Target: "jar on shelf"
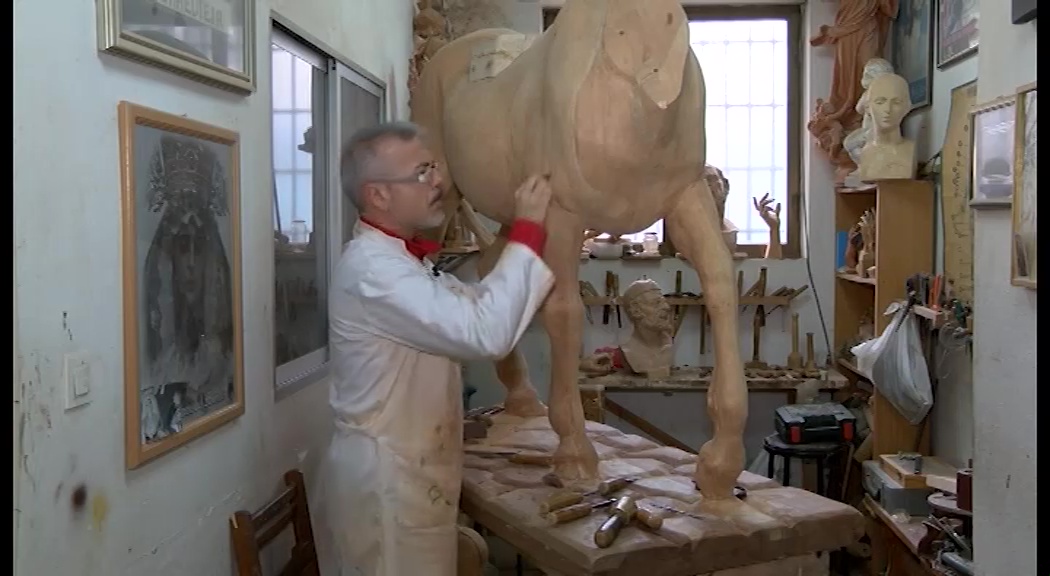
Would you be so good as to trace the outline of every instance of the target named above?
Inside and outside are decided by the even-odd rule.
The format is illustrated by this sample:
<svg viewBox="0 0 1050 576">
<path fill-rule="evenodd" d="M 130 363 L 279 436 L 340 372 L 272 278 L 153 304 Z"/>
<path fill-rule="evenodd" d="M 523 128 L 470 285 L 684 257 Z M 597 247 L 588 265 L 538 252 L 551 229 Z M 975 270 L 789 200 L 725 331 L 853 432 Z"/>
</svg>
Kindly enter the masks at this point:
<svg viewBox="0 0 1050 576">
<path fill-rule="evenodd" d="M 644 254 L 650 255 L 659 253 L 659 241 L 655 232 L 647 232 L 643 235 L 642 250 Z"/>
<path fill-rule="evenodd" d="M 297 248 L 302 248 L 309 245 L 310 236 L 310 232 L 304 220 L 298 219 L 293 221 L 288 233 L 289 244 Z"/>
</svg>

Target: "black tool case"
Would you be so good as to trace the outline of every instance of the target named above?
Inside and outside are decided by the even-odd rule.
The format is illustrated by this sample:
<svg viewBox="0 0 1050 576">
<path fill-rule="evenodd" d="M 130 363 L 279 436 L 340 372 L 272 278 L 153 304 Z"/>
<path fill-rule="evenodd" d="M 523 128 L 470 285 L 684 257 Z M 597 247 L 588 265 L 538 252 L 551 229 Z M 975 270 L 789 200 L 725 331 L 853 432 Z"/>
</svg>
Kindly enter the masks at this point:
<svg viewBox="0 0 1050 576">
<path fill-rule="evenodd" d="M 780 406 L 775 412 L 775 428 L 780 439 L 789 444 L 805 444 L 821 442 L 852 442 L 855 432 L 855 416 L 842 404 L 831 402 L 816 404 L 796 404 Z"/>
</svg>

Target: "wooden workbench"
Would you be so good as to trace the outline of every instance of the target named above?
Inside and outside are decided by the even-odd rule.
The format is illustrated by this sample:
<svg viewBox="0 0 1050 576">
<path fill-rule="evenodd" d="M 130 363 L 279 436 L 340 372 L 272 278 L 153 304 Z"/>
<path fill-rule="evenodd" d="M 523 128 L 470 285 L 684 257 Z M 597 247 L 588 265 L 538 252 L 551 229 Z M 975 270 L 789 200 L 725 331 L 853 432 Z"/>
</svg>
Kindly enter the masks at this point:
<svg viewBox="0 0 1050 576">
<path fill-rule="evenodd" d="M 548 468 L 510 464 L 504 457 L 476 455 L 480 451 L 518 451 L 551 454 L 559 443 L 546 418 L 521 419 L 500 414 L 494 417 L 487 438 L 468 443 L 461 505 L 464 512 L 492 533 L 510 544 L 542 571 L 561 576 L 601 575 L 606 576 L 694 576 L 739 567 L 769 564 L 775 568 L 754 574 L 816 574 L 825 572 L 788 568 L 811 560 L 815 552 L 835 550 L 857 541 L 863 535 L 864 517 L 853 508 L 800 489 L 780 486 L 773 481 L 744 471 L 738 481 L 748 492 L 746 499 L 705 503 L 691 481 L 696 456 L 595 422 L 587 422 L 587 432 L 599 453 L 602 478 L 613 478 L 628 475 L 642 478 L 620 494 L 635 493 L 642 507 L 655 503 L 705 516 L 701 519 L 661 511 L 666 517 L 662 530 L 652 534 L 633 527 L 626 528 L 612 547 L 602 550 L 593 545 L 593 533 L 605 517 L 600 513 L 557 527 L 548 527 L 538 513 L 539 504 L 557 490 L 543 483 Z"/>
<path fill-rule="evenodd" d="M 612 414 L 666 445 L 676 447 L 689 452 L 696 451 L 672 436 L 657 426 L 614 401 L 606 397 L 607 393 L 629 392 L 634 393 L 673 393 L 706 392 L 711 384 L 710 368 L 684 367 L 672 369 L 670 376 L 662 379 L 651 379 L 645 376 L 619 372 L 597 377 L 579 376 L 578 385 L 586 419 L 604 424 L 606 412 Z M 800 376 L 769 378 L 754 376 L 755 372 L 748 370 L 747 383 L 749 392 L 788 394 L 787 404 L 795 403 L 800 385 L 812 379 Z M 820 392 L 834 392 L 849 386 L 849 380 L 837 371 L 826 369 L 820 371 Z"/>
</svg>

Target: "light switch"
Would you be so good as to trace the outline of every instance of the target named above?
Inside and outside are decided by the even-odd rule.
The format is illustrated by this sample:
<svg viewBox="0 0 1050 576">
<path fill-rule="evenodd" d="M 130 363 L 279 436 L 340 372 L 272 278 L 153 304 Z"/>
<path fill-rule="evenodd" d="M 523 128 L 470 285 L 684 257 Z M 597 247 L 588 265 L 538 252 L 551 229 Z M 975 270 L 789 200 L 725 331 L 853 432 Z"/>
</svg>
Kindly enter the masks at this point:
<svg viewBox="0 0 1050 576">
<path fill-rule="evenodd" d="M 86 404 L 90 402 L 91 385 L 90 380 L 90 365 L 88 357 L 85 353 L 74 353 L 65 355 L 65 364 L 64 368 L 67 392 L 66 399 L 66 410 L 70 410 Z"/>
</svg>

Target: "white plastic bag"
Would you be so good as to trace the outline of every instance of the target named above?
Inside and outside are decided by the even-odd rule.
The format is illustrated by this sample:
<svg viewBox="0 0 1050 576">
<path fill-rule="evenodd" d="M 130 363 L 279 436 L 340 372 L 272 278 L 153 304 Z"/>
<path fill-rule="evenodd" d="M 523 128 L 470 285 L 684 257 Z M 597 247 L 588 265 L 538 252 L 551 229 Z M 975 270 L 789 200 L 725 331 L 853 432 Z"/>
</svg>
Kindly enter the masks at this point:
<svg viewBox="0 0 1050 576">
<path fill-rule="evenodd" d="M 882 395 L 913 425 L 921 423 L 933 405 L 932 388 L 915 318 L 908 307 L 896 303 L 888 309 L 886 314 L 894 314 L 894 318 L 880 336 L 854 346 L 851 350 L 855 357 L 858 371 L 869 378 Z"/>
</svg>

